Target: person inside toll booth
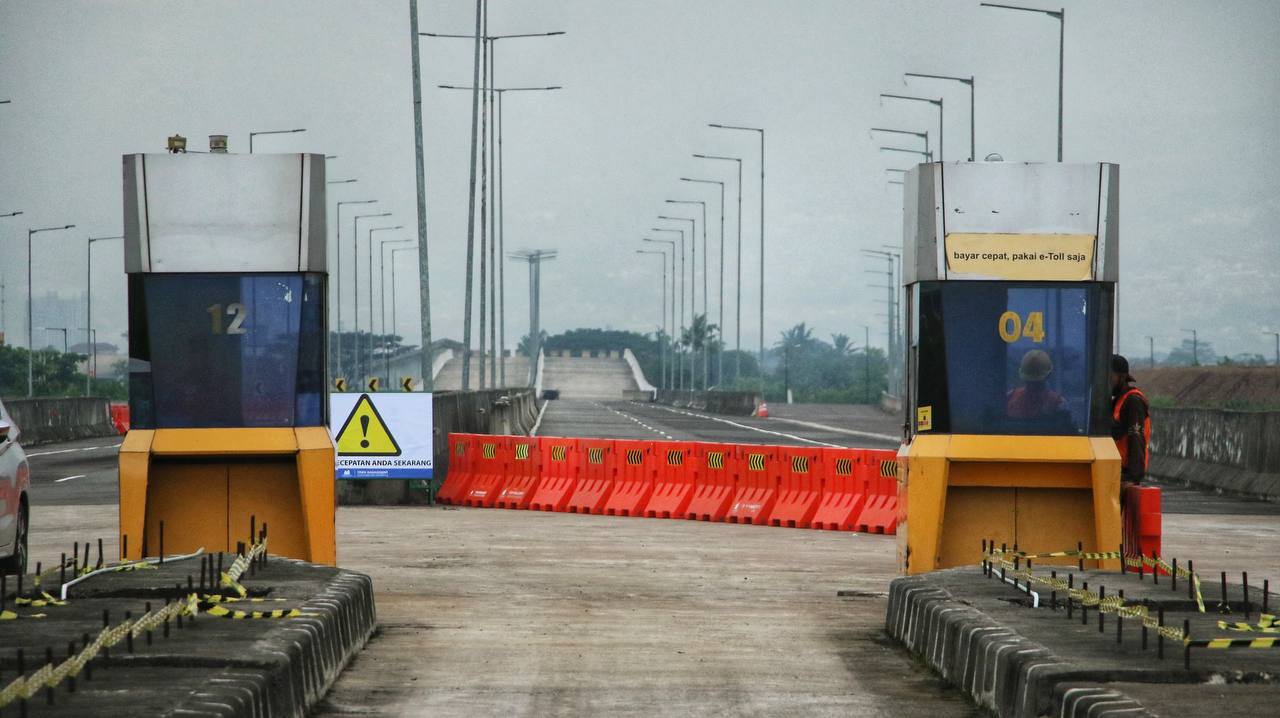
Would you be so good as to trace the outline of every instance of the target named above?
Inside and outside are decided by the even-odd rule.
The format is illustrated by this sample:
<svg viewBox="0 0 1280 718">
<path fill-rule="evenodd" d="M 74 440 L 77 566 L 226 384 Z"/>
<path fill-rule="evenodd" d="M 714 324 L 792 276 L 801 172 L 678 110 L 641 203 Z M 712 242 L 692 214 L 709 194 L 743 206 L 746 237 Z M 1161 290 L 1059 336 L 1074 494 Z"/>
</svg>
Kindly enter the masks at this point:
<svg viewBox="0 0 1280 718">
<path fill-rule="evenodd" d="M 1138 484 L 1144 479 L 1149 461 L 1149 446 L 1151 430 L 1148 402 L 1144 394 L 1137 388 L 1134 377 L 1130 373 L 1127 358 L 1117 354 L 1112 356 L 1110 370 L 1113 408 L 1111 434 L 1117 445 L 1121 459 L 1121 478 L 1122 488 L 1127 485 Z"/>
<path fill-rule="evenodd" d="M 1048 387 L 1046 382 L 1053 369 L 1052 359 L 1046 351 L 1038 349 L 1032 349 L 1023 356 L 1018 371 L 1019 377 L 1024 383 L 1010 391 L 1006 398 L 1006 417 L 1017 420 L 1036 420 L 1042 423 L 1046 421 L 1068 417 L 1066 402 L 1062 395 Z"/>
</svg>

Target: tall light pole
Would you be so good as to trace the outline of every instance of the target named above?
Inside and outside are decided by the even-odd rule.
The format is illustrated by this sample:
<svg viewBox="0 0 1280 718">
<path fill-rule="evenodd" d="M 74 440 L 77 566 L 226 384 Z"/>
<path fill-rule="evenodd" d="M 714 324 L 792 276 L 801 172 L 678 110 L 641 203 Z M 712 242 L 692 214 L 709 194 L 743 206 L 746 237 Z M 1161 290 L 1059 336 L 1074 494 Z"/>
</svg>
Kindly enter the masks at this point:
<svg viewBox="0 0 1280 718">
<path fill-rule="evenodd" d="M 689 279 L 690 283 L 689 292 L 690 318 L 688 326 L 691 331 L 690 339 L 692 339 L 692 330 L 697 314 L 696 298 L 697 294 L 696 270 L 697 266 L 696 255 L 696 219 L 659 215 L 658 219 L 669 221 L 690 221 L 690 227 L 688 236 L 690 251 Z M 697 390 L 696 382 L 695 353 L 690 346 L 689 359 L 690 389 Z"/>
<path fill-rule="evenodd" d="M 541 263 L 556 258 L 557 250 L 522 250 L 508 255 L 508 258 L 527 262 L 529 266 L 530 288 L 530 368 L 529 385 L 533 385 L 535 381 L 537 361 L 541 344 L 540 311 L 540 271 Z"/>
<path fill-rule="evenodd" d="M 373 198 L 372 200 L 340 201 L 336 203 L 335 241 L 336 297 L 335 305 L 336 315 L 335 325 L 336 329 L 336 353 L 335 370 L 338 376 L 342 375 L 343 368 L 342 359 L 342 326 L 341 322 L 342 314 L 341 289 L 342 285 L 340 240 L 341 222 L 341 209 L 343 205 L 353 204 L 357 205 L 375 203 L 379 201 Z"/>
<path fill-rule="evenodd" d="M 4 289 L 2 277 L 0 277 L 0 329 L 4 329 L 5 323 L 4 298 Z M 4 218 L 18 216 L 24 213 L 21 211 L 14 211 L 3 214 L 0 214 L 0 218 Z"/>
<path fill-rule="evenodd" d="M 368 300 L 369 334 L 367 360 L 364 366 L 366 374 L 376 371 L 373 353 L 374 349 L 374 314 L 373 291 L 373 273 L 372 269 L 373 261 L 373 250 L 374 244 L 373 233 L 379 231 L 389 231 L 403 229 L 403 225 L 370 228 L 368 232 L 367 245 L 368 250 L 367 255 L 367 296 Z"/>
<path fill-rule="evenodd" d="M 706 212 L 706 202 L 698 200 L 678 200 L 666 199 L 666 203 L 677 204 L 696 204 L 700 206 L 702 215 L 702 234 L 703 252 L 702 275 L 704 328 L 709 324 L 708 275 L 707 263 Z M 709 386 L 709 359 L 706 346 L 703 346 L 703 389 L 707 390 Z M 693 243 L 696 248 L 696 235 L 691 236 Z M 694 268 L 696 271 L 696 250 L 695 248 Z M 696 294 L 696 280 L 694 280 L 694 291 Z"/>
<path fill-rule="evenodd" d="M 399 324 L 396 323 L 396 256 L 400 252 L 411 252 L 417 250 L 417 247 L 402 247 L 397 250 L 392 250 L 392 334 L 396 334 Z M 434 383 L 428 377 L 434 368 L 432 365 L 426 368 L 426 373 L 422 378 L 422 384 L 425 392 L 434 387 Z M 392 380 L 392 370 L 390 370 L 390 358 L 387 359 L 387 381 Z M 426 352 L 426 347 L 422 347 L 422 351 Z"/>
<path fill-rule="evenodd" d="M 420 355 L 420 369 L 422 376 L 424 392 L 433 392 L 434 388 L 429 272 L 427 228 L 426 214 L 427 210 L 422 115 L 422 100 L 417 0 L 409 0 L 412 98 L 414 119 L 417 247 L 419 255 L 419 297 L 422 344 Z M 393 298 L 393 319 L 395 307 Z"/>
<path fill-rule="evenodd" d="M 734 161 L 737 165 L 737 218 L 736 222 L 737 240 L 735 284 L 736 297 L 735 308 L 735 385 L 740 377 L 742 349 L 741 344 L 741 323 L 742 253 L 742 162 L 741 158 L 724 156 L 699 154 L 695 153 L 693 157 L 698 158 L 725 161 Z"/>
<path fill-rule="evenodd" d="M 100 241 L 123 239 L 123 236 L 106 236 L 102 237 L 89 237 L 86 246 L 86 335 L 89 342 L 91 360 L 86 362 L 85 397 L 91 396 L 91 379 L 96 378 L 97 364 L 97 350 L 96 343 L 93 338 L 92 321 L 91 281 L 92 274 L 91 267 L 92 247 L 93 243 Z"/>
<path fill-rule="evenodd" d="M 679 324 L 674 329 L 676 334 L 683 331 L 686 325 L 684 313 L 685 305 L 685 253 L 684 242 L 685 234 L 683 229 L 658 228 L 654 227 L 651 231 L 659 232 L 680 233 L 679 248 L 680 267 L 678 273 L 680 286 L 679 301 Z M 677 368 L 678 388 L 684 390 L 684 368 L 681 361 L 673 351 L 673 365 Z M 692 372 L 690 378 L 692 386 Z"/>
<path fill-rule="evenodd" d="M 481 92 L 484 92 L 483 104 L 485 109 L 486 125 L 489 111 L 489 90 L 492 86 L 494 53 L 498 39 L 541 37 L 563 35 L 563 31 L 498 35 L 489 35 L 487 31 L 487 3 L 477 0 L 475 33 L 471 35 L 417 32 L 418 35 L 437 38 L 473 39 L 475 46 L 475 57 L 472 90 L 472 166 L 470 182 L 470 207 L 468 229 L 467 269 L 464 308 L 464 336 L 463 389 L 469 389 L 470 363 L 470 342 L 475 200 L 475 166 L 477 134 L 477 117 L 481 103 Z M 482 48 L 484 73 L 483 84 L 481 80 L 481 56 Z M 482 240 L 482 264 L 486 263 L 483 257 L 484 249 Z M 487 128 L 484 132 L 486 141 L 489 132 Z M 492 264 L 499 264 L 494 257 Z M 504 274 L 499 266 L 499 274 Z M 505 316 L 502 321 L 505 329 Z M 482 215 L 486 209 L 482 207 Z"/>
<path fill-rule="evenodd" d="M 719 220 L 720 240 L 718 306 L 719 310 L 718 330 L 723 337 L 724 325 L 724 238 L 725 182 L 716 180 L 696 179 L 681 177 L 681 181 L 693 183 L 714 184 L 719 186 L 720 196 L 720 215 Z M 717 353 L 718 360 L 717 377 L 717 386 L 723 385 L 723 341 L 721 348 Z M 705 215 L 704 218 L 704 262 L 707 255 L 705 243 Z M 704 280 L 705 278 L 705 263 L 704 265 Z"/>
<path fill-rule="evenodd" d="M 1058 101 L 1057 162 L 1063 162 L 1063 82 L 1065 22 L 1065 8 L 1061 8 L 1057 11 L 1001 4 L 982 2 L 980 6 L 1044 14 L 1058 20 L 1060 24 L 1059 46 Z"/>
<path fill-rule="evenodd" d="M 664 335 L 666 331 L 666 252 L 661 250 L 636 250 L 637 254 L 657 255 L 660 259 L 662 284 L 660 288 L 661 302 L 661 330 Z M 660 375 L 661 373 L 660 385 L 665 378 L 666 368 L 666 357 L 664 343 L 660 337 Z"/>
<path fill-rule="evenodd" d="M 951 76 L 908 72 L 903 75 L 909 77 L 937 79 L 959 82 L 968 86 L 970 91 L 970 145 L 969 162 L 975 161 L 975 77 L 971 76 L 967 78 Z"/>
<path fill-rule="evenodd" d="M 505 255 L 505 207 L 503 136 L 502 132 L 503 122 L 503 95 L 507 92 L 550 91 L 564 89 L 560 86 L 544 86 L 542 87 L 522 87 L 488 88 L 496 97 L 496 116 L 497 139 L 495 156 L 496 195 L 497 218 L 496 222 L 497 244 L 497 255 L 501 256 Z M 497 266 L 498 277 L 496 283 L 498 294 L 498 320 L 499 324 L 497 353 L 499 378 L 495 386 L 506 386 L 505 369 L 505 263 L 494 262 Z M 463 90 L 473 90 L 470 86 L 438 85 L 440 89 Z M 511 36 L 490 36 L 491 40 L 509 37 L 523 37 L 527 35 L 515 35 Z M 555 35 L 564 33 L 546 33 L 546 35 Z"/>
<path fill-rule="evenodd" d="M 380 323 L 382 334 L 382 343 L 384 358 L 384 364 L 387 374 L 386 378 L 389 386 L 392 379 L 390 374 L 389 353 L 387 345 L 386 312 L 386 278 L 385 273 L 386 255 L 385 250 L 388 245 L 402 244 L 417 241 L 414 239 L 409 238 L 397 240 L 379 240 L 379 275 Z M 393 310 L 394 308 L 395 297 L 393 293 Z"/>
<path fill-rule="evenodd" d="M 249 132 L 249 153 L 253 154 L 253 141 L 255 136 L 263 135 L 286 134 L 306 132 L 305 128 L 300 128 L 296 129 L 260 131 Z"/>
<path fill-rule="evenodd" d="M 760 217 L 760 306 L 759 310 L 760 318 L 759 354 L 760 374 L 760 391 L 763 398 L 765 384 L 764 371 L 764 346 L 765 336 L 764 323 L 765 285 L 765 175 L 765 132 L 763 128 L 724 125 L 715 123 L 709 123 L 710 127 L 732 130 L 758 132 L 760 141 L 760 197 L 759 201 Z"/>
<path fill-rule="evenodd" d="M 1280 367 L 1280 332 L 1270 331 L 1265 331 L 1262 333 L 1275 337 L 1276 343 L 1276 365 Z"/>
<path fill-rule="evenodd" d="M 362 219 L 377 218 L 391 216 L 391 212 L 383 212 L 374 214 L 356 215 L 353 220 L 352 254 L 353 258 L 352 276 L 353 280 L 353 289 L 352 293 L 353 303 L 352 319 L 353 327 L 353 345 L 352 370 L 358 375 L 362 369 L 359 362 L 360 346 L 358 334 L 359 330 L 358 297 L 359 278 L 358 271 L 358 222 Z M 340 264 L 340 247 L 338 253 Z"/>
<path fill-rule="evenodd" d="M 1183 329 L 1180 331 L 1191 333 L 1193 338 L 1193 366 L 1199 366 L 1198 357 L 1198 333 L 1196 329 Z"/>
<path fill-rule="evenodd" d="M 1154 338 L 1151 336 L 1144 337 L 1148 340 L 1149 346 L 1149 368 L 1155 369 L 1154 350 Z"/>
<path fill-rule="evenodd" d="M 28 355 L 28 398 L 34 397 L 33 364 L 34 347 L 33 340 L 33 295 L 32 272 L 32 236 L 37 233 L 70 229 L 77 225 L 71 224 L 33 229 L 28 229 L 27 254 L 27 321 Z"/>
<path fill-rule="evenodd" d="M 937 156 L 939 161 L 945 161 L 944 146 L 944 104 L 942 98 L 935 99 L 901 95 L 886 93 L 880 93 L 881 98 L 897 99 L 901 100 L 923 102 L 934 105 L 938 108 L 939 115 L 938 116 L 939 127 Z"/>
<path fill-rule="evenodd" d="M 674 375 L 675 367 L 674 346 L 672 342 L 675 329 L 675 319 L 676 297 L 675 287 L 676 277 L 676 244 L 675 240 L 664 240 L 645 237 L 642 241 L 669 245 L 671 265 L 671 280 L 670 325 L 671 329 L 667 336 L 668 356 L 669 356 L 666 380 L 668 389 L 676 389 L 676 384 Z"/>
<path fill-rule="evenodd" d="M 57 331 L 61 332 L 64 340 L 64 346 L 63 355 L 69 353 L 68 340 L 68 327 L 42 327 L 46 332 L 51 331 Z"/>
<path fill-rule="evenodd" d="M 917 154 L 924 158 L 924 162 L 931 162 L 933 159 L 932 153 L 925 151 L 894 147 L 880 146 L 879 151 L 889 151 L 893 152 Z"/>
</svg>

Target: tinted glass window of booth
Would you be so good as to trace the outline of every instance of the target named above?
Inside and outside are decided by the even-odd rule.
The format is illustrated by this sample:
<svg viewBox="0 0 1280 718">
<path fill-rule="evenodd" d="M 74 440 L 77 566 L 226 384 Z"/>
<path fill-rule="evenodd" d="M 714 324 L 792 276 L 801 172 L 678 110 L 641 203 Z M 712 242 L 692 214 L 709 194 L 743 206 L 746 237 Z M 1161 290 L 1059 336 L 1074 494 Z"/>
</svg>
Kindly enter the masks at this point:
<svg viewBox="0 0 1280 718">
<path fill-rule="evenodd" d="M 130 393 L 132 422 L 138 428 L 256 427 L 312 426 L 325 424 L 323 277 L 318 274 L 148 274 L 130 276 Z"/>
<path fill-rule="evenodd" d="M 1103 284 L 1057 283 L 951 282 L 922 284 L 920 294 L 918 406 L 933 406 L 933 432 L 963 434 L 1051 435 L 1084 435 L 1104 433 L 1107 396 L 1105 368 L 1109 343 L 1098 341 L 1111 335 L 1111 288 Z"/>
</svg>

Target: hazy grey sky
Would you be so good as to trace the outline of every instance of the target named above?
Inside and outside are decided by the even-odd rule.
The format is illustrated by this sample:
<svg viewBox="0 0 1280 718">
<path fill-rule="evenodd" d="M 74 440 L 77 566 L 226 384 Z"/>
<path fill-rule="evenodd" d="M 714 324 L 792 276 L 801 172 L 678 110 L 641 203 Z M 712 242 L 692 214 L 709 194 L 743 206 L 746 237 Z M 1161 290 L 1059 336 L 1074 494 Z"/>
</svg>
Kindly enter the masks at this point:
<svg viewBox="0 0 1280 718">
<path fill-rule="evenodd" d="M 1057 23 L 1048 17 L 979 8 L 977 0 L 939 2 L 731 0 L 490 0 L 490 33 L 565 30 L 563 38 L 500 41 L 496 61 L 499 86 L 560 84 L 562 92 L 508 94 L 505 108 L 506 248 L 541 247 L 561 250 L 544 271 L 543 324 L 551 332 L 587 325 L 651 331 L 659 321 L 657 260 L 633 253 L 669 198 L 705 199 L 717 215 L 715 188 L 685 185 L 678 176 L 732 179 L 731 164 L 692 159 L 693 152 L 744 157 L 743 345 L 754 349 L 758 335 L 758 154 L 754 135 L 706 128 L 707 121 L 767 127 L 766 342 L 795 321 L 809 321 L 821 336 L 873 326 L 872 344 L 883 344 L 882 293 L 860 249 L 901 243 L 900 187 L 887 184 L 884 167 L 908 167 L 910 157 L 879 152 L 872 125 L 936 131 L 936 112 L 928 104 L 880 102 L 879 91 L 946 98 L 946 160 L 964 159 L 968 152 L 968 89 L 953 83 L 901 80 L 903 71 L 977 76 L 977 157 L 997 151 L 1008 160 L 1053 160 L 1055 146 Z M 25 228 L 76 222 L 72 232 L 36 235 L 35 292 L 83 297 L 85 236 L 121 233 L 120 154 L 162 150 L 166 136 L 179 132 L 203 149 L 208 133 L 229 133 L 232 151 L 246 151 L 250 130 L 306 127 L 304 134 L 260 138 L 257 151 L 334 153 L 329 178 L 359 178 L 358 184 L 333 187 L 329 200 L 376 198 L 405 230 L 375 238 L 414 237 L 415 198 L 407 0 L 123 1 L 9 0 L 0 4 L 0 98 L 13 101 L 0 107 L 0 214 L 22 209 L 21 217 L 0 219 L 0 273 L 6 288 L 4 325 L 14 342 L 25 333 Z M 1261 332 L 1280 328 L 1280 249 L 1274 229 L 1280 222 L 1280 2 L 1069 2 L 1066 7 L 1065 160 L 1118 162 L 1121 166 L 1122 350 L 1145 356 L 1147 334 L 1166 349 L 1193 327 L 1220 352 L 1272 352 L 1272 340 Z M 467 197 L 469 94 L 434 89 L 437 83 L 469 84 L 472 48 L 467 41 L 423 38 L 422 55 L 435 336 L 460 337 Z M 104 341 L 125 330 L 123 275 L 117 243 L 95 246 L 95 325 Z M 421 30 L 465 34 L 472 30 L 474 2 L 421 0 Z M 527 330 L 527 276 L 520 265 L 507 265 L 508 346 Z M 398 277 L 401 328 L 416 327 L 417 296 L 408 267 Z M 734 267 L 733 181 L 729 183 L 728 262 Z M 342 226 L 344 257 L 350 257 L 350 220 Z M 709 235 L 714 258 L 719 233 L 713 220 Z"/>
</svg>

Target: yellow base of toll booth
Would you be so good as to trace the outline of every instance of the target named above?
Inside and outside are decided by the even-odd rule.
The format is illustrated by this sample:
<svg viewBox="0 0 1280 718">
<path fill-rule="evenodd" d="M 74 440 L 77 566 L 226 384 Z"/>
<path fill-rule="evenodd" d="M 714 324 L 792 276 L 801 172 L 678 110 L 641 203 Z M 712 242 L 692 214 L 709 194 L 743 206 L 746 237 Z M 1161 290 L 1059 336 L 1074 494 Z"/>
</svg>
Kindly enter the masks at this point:
<svg viewBox="0 0 1280 718">
<path fill-rule="evenodd" d="M 237 542 L 250 540 L 251 517 L 259 527 L 267 523 L 270 551 L 274 554 L 330 565 L 336 565 L 334 448 L 326 427 L 289 428 L 222 428 L 131 430 L 124 439 L 119 456 L 120 534 L 127 537 L 127 559 L 142 559 L 144 547 L 149 555 L 159 554 L 160 521 L 164 521 L 164 552 L 169 555 L 196 551 L 234 551 Z"/>
<path fill-rule="evenodd" d="M 1081 543 L 1085 551 L 1117 551 L 1122 540 L 1119 498 L 1120 460 L 1114 441 L 1105 437 L 938 435 L 918 434 L 899 450 L 898 563 L 907 575 L 980 562 L 983 539 L 1031 553 L 1073 550 Z M 1118 570 L 1118 560 L 1086 562 L 1093 567 Z M 1076 559 L 1060 559 L 1060 563 L 1074 564 Z"/>
</svg>

